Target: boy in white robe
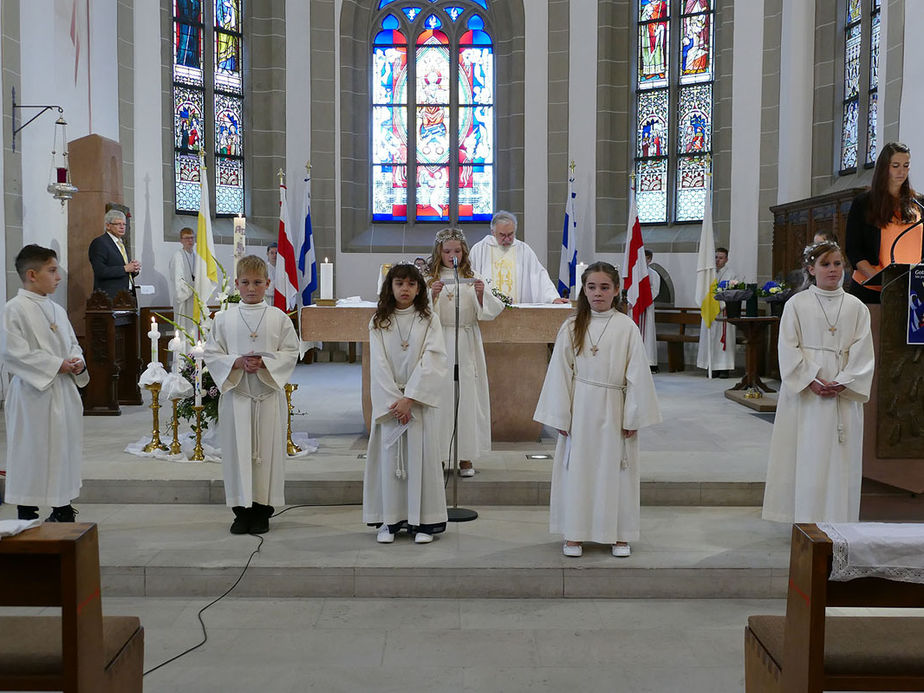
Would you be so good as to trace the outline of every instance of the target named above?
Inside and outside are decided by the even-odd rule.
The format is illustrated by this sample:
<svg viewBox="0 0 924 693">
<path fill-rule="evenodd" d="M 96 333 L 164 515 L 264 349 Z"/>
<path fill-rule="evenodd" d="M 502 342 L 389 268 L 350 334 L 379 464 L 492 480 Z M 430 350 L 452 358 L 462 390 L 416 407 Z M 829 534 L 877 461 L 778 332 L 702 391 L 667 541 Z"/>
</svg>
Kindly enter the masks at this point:
<svg viewBox="0 0 924 693">
<path fill-rule="evenodd" d="M 236 285 L 241 295 L 241 302 L 216 315 L 205 349 L 204 359 L 220 392 L 218 424 L 226 502 L 236 515 L 229 531 L 234 534 L 261 534 L 267 532 L 274 505 L 284 505 L 287 406 L 284 387 L 292 374 L 298 358 L 298 339 L 290 319 L 284 312 L 265 303 L 264 298 L 270 283 L 266 263 L 257 256 L 247 256 L 238 261 Z"/>
<path fill-rule="evenodd" d="M 697 368 L 708 369 L 711 363 L 712 372 L 716 374 L 721 378 L 729 378 L 729 372 L 735 369 L 736 326 L 723 319 L 714 321 L 708 329 L 703 322 L 700 329 L 697 358 Z M 715 250 L 716 278 L 718 282 L 736 280 L 737 276 L 735 271 L 728 263 L 728 250 L 722 246 Z M 725 316 L 725 303 L 720 301 L 721 315 Z M 709 352 L 711 348 L 711 357 Z"/>
<path fill-rule="evenodd" d="M 39 506 L 52 505 L 49 522 L 74 522 L 75 511 L 70 504 L 79 494 L 81 478 L 83 431 L 81 399 L 77 388 L 86 386 L 89 380 L 83 355 L 65 310 L 50 299 L 61 279 L 55 251 L 36 245 L 28 245 L 21 250 L 14 263 L 23 284 L 17 295 L 6 304 L 3 318 L 4 326 L 3 357 L 6 367 L 13 375 L 5 405 L 7 440 L 7 468 L 6 501 L 18 504 L 18 519 L 37 519 Z"/>
<path fill-rule="evenodd" d="M 441 460 L 438 406 L 447 377 L 447 361 L 439 319 L 429 308 L 424 278 L 413 264 L 401 264 L 391 267 L 381 287 L 377 311 L 369 326 L 370 335 L 372 422 L 367 451 L 363 492 L 363 523 L 380 528 L 376 537 L 379 543 L 394 543 L 396 533 L 404 527 L 415 536 L 415 543 L 424 544 L 433 541 L 433 535 L 445 531 L 447 513 Z"/>
<path fill-rule="evenodd" d="M 762 517 L 781 522 L 858 522 L 862 473 L 863 405 L 869 398 L 875 364 L 868 308 L 858 299 L 842 290 L 844 260 L 838 245 L 831 241 L 823 241 L 806 247 L 803 263 L 811 277 L 812 285 L 786 302 L 780 324 L 778 345 L 780 373 L 782 380 L 771 443 Z"/>
<path fill-rule="evenodd" d="M 629 542 L 639 538 L 640 496 L 639 456 L 637 430 L 662 421 L 653 382 L 639 329 L 629 317 L 615 309 L 620 285 L 618 273 L 610 263 L 597 262 L 584 270 L 577 315 L 567 320 L 559 331 L 534 419 L 560 431 L 553 466 L 550 508 L 550 532 L 564 536 L 563 555 L 581 557 L 583 541 L 611 544 L 614 557 L 630 556 Z"/>
<path fill-rule="evenodd" d="M 175 252 L 170 261 L 169 268 L 169 274 L 171 278 L 174 314 L 174 321 L 191 335 L 196 335 L 195 325 L 192 319 L 194 312 L 194 297 L 193 292 L 195 257 L 193 250 L 195 243 L 195 236 L 192 228 L 184 227 L 180 232 L 180 240 L 182 247 Z"/>
</svg>

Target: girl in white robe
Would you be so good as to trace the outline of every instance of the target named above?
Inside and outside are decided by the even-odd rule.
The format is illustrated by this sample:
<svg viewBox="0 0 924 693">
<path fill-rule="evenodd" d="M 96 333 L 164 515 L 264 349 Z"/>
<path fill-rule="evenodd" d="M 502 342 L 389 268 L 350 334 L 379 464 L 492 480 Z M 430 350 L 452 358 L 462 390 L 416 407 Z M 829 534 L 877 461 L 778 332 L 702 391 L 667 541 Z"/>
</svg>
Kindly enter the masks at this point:
<svg viewBox="0 0 924 693">
<path fill-rule="evenodd" d="M 584 270 L 577 313 L 560 328 L 534 419 L 560 431 L 553 464 L 550 511 L 550 532 L 564 536 L 564 556 L 580 557 L 584 540 L 613 545 L 613 556 L 622 557 L 630 555 L 629 543 L 639 537 L 640 497 L 639 455 L 637 429 L 660 422 L 661 417 L 646 353 L 638 328 L 630 318 L 615 309 L 620 284 L 617 270 L 610 263 L 597 262 Z"/>
<path fill-rule="evenodd" d="M 843 259 L 840 249 L 834 241 L 824 241 L 806 247 L 803 262 L 812 282 L 808 289 L 795 295 L 786 303 L 780 323 L 778 347 L 780 372 L 782 380 L 771 443 L 762 516 L 766 519 L 781 522 L 854 522 L 858 521 L 862 470 L 863 404 L 868 400 L 874 371 L 874 357 L 868 309 L 862 302 L 842 289 Z"/>
<path fill-rule="evenodd" d="M 21 250 L 14 263 L 25 287 L 6 304 L 4 312 L 3 359 L 12 377 L 5 404 L 7 443 L 6 502 L 18 504 L 18 519 L 38 519 L 38 506 L 50 505 L 53 509 L 48 521 L 73 522 L 75 512 L 70 504 L 80 493 L 83 438 L 83 406 L 77 387 L 87 386 L 89 379 L 83 355 L 65 310 L 50 299 L 61 279 L 54 250 L 29 244 Z"/>
<path fill-rule="evenodd" d="M 400 264 L 391 267 L 382 284 L 376 313 L 370 323 L 370 385 L 372 405 L 372 427 L 369 438 L 363 488 L 363 523 L 380 528 L 376 538 L 379 543 L 392 543 L 402 527 L 414 534 L 416 543 L 429 543 L 435 534 L 445 530 L 447 514 L 441 459 L 438 406 L 446 380 L 447 364 L 442 331 L 438 317 L 430 311 L 424 278 L 413 264 Z"/>
<path fill-rule="evenodd" d="M 479 320 L 492 320 L 503 311 L 505 305 L 490 291 L 486 291 L 484 279 L 471 270 L 468 247 L 463 232 L 457 229 L 444 229 L 437 234 L 429 265 L 430 281 L 430 295 L 434 312 L 439 317 L 450 366 L 454 363 L 456 307 L 459 311 L 459 379 L 460 389 L 457 439 L 460 476 L 471 477 L 475 472 L 472 460 L 491 452 L 491 422 L 489 388 L 483 342 L 479 325 Z M 450 454 L 454 417 L 454 385 L 451 368 L 439 402 L 442 460 L 452 460 L 454 456 Z M 457 293 L 453 263 L 454 258 L 457 263 L 460 282 Z"/>
<path fill-rule="evenodd" d="M 284 505 L 287 406 L 284 388 L 292 374 L 298 358 L 298 339 L 290 319 L 283 311 L 265 304 L 264 297 L 269 283 L 265 261 L 255 256 L 247 256 L 238 262 L 236 282 L 243 300 L 216 315 L 206 344 L 204 360 L 220 392 L 218 426 L 226 502 L 236 515 L 230 531 L 235 534 L 266 532 L 275 505 Z M 259 365 L 250 369 L 248 363 Z"/>
</svg>

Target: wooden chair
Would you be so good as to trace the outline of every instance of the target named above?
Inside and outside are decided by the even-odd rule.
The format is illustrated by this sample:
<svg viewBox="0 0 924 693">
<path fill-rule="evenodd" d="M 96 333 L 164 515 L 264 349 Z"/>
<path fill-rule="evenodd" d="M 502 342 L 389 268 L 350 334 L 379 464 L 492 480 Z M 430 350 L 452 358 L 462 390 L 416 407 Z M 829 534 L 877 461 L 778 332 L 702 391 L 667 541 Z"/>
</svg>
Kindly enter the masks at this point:
<svg viewBox="0 0 924 693">
<path fill-rule="evenodd" d="M 0 606 L 61 606 L 61 616 L 0 616 L 0 690 L 46 690 L 70 693 L 141 693 L 144 650 L 144 633 L 138 617 L 102 617 L 97 527 L 94 523 L 46 524 L 0 541 Z"/>
<path fill-rule="evenodd" d="M 815 524 L 795 524 L 793 528 L 786 616 L 750 616 L 745 631 L 745 677 L 747 693 L 814 693 L 822 691 L 924 691 L 924 618 L 912 617 L 825 616 L 825 607 L 924 607 L 924 585 L 877 578 L 863 578 L 845 582 L 830 581 L 833 543 Z"/>
</svg>

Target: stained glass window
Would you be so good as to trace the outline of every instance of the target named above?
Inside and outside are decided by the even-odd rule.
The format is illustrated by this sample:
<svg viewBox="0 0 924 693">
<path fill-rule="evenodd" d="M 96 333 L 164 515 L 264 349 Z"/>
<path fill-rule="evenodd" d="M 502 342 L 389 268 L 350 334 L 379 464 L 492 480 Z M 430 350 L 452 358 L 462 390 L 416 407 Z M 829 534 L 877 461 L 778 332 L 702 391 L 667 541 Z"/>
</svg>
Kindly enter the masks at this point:
<svg viewBox="0 0 924 693">
<path fill-rule="evenodd" d="M 843 101 L 841 137 L 841 148 L 840 167 L 842 172 L 852 171 L 857 168 L 860 98 L 860 90 L 861 48 L 863 29 L 861 21 L 861 0 L 846 0 Z"/>
<path fill-rule="evenodd" d="M 487 3 L 431 0 L 429 7 L 400 0 L 378 4 L 386 9 L 378 15 L 372 48 L 372 182 L 372 216 L 374 221 L 451 223 L 490 220 L 494 205 L 494 46 L 482 10 Z M 413 45 L 413 59 L 409 61 L 408 46 Z"/>
<path fill-rule="evenodd" d="M 244 141 L 241 0 L 174 0 L 174 87 L 175 207 L 178 212 L 198 213 L 200 205 L 200 154 L 211 150 L 214 155 L 215 169 L 208 178 L 216 195 L 215 214 L 230 216 L 244 211 L 244 169 L 243 165 Z M 211 64 L 207 66 L 203 59 L 203 41 L 209 41 L 213 52 Z M 206 85 L 210 82 L 212 99 L 206 99 Z M 206 14 L 214 21 L 206 22 Z"/>
<path fill-rule="evenodd" d="M 711 0 L 638 0 L 637 32 L 638 42 L 638 59 L 636 85 L 636 198 L 640 222 L 645 223 L 691 222 L 702 218 L 707 188 L 706 177 L 711 169 L 710 158 L 712 138 L 714 59 L 713 37 L 714 11 Z"/>
<path fill-rule="evenodd" d="M 873 0 L 871 8 L 871 18 L 868 103 L 867 122 L 866 167 L 874 166 L 878 151 L 878 94 L 879 72 L 878 68 L 880 48 L 880 0 Z"/>
</svg>

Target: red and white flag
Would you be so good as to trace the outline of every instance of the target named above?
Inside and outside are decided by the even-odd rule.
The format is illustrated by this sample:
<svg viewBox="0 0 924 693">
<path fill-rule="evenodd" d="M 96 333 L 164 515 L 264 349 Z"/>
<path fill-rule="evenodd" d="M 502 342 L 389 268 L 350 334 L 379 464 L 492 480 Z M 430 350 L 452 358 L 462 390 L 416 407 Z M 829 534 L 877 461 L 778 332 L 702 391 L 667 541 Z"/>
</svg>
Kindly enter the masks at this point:
<svg viewBox="0 0 924 693">
<path fill-rule="evenodd" d="M 274 306 L 286 312 L 290 311 L 296 307 L 298 291 L 298 273 L 295 254 L 295 245 L 292 234 L 293 230 L 288 221 L 288 213 L 286 195 L 286 185 L 280 184 L 280 209 L 277 256 L 274 279 Z"/>
<path fill-rule="evenodd" d="M 624 288 L 627 293 L 627 300 L 631 307 L 631 316 L 636 324 L 641 327 L 643 317 L 647 309 L 653 302 L 647 264 L 636 203 L 634 186 L 630 191 L 630 200 L 628 228 L 623 266 L 624 278 Z"/>
</svg>

